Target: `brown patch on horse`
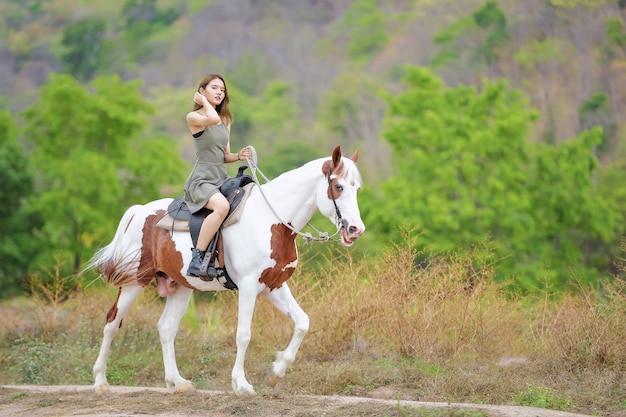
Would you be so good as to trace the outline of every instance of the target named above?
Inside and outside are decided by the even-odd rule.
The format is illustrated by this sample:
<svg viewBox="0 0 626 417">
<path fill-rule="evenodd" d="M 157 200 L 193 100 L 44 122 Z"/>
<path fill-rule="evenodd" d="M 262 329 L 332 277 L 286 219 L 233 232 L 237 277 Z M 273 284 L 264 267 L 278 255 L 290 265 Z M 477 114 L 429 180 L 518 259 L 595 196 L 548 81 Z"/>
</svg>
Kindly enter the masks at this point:
<svg viewBox="0 0 626 417">
<path fill-rule="evenodd" d="M 139 284 L 145 286 L 149 284 L 153 278 L 156 278 L 157 274 L 165 276 L 173 280 L 178 284 L 193 289 L 185 279 L 181 273 L 183 266 L 183 259 L 181 253 L 177 250 L 174 242 L 169 232 L 156 226 L 159 220 L 166 214 L 166 210 L 159 210 L 155 214 L 151 215 L 146 218 L 142 232 L 142 245 L 138 270 L 137 273 L 137 280 Z"/>
<path fill-rule="evenodd" d="M 118 303 L 121 292 L 121 287 L 119 292 L 118 290 L 118 294 L 116 299 L 113 305 L 106 315 L 106 323 L 110 323 L 115 320 L 116 317 L 118 312 Z M 120 321 L 119 327 L 121 328 L 122 322 Z"/>
<path fill-rule="evenodd" d="M 295 270 L 294 262 L 298 259 L 294 233 L 288 227 L 281 223 L 272 225 L 271 230 L 271 257 L 276 263 L 275 267 L 268 268 L 263 271 L 259 280 L 272 290 L 281 287 L 284 282 L 292 275 Z"/>
</svg>

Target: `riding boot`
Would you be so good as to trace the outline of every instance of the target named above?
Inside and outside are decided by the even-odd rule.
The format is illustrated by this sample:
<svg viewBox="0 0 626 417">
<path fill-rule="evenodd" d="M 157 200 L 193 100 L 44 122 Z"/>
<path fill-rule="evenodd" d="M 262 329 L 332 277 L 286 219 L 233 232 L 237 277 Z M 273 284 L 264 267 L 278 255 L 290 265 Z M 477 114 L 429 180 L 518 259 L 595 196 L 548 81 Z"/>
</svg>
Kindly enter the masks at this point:
<svg viewBox="0 0 626 417">
<path fill-rule="evenodd" d="M 206 251 L 202 251 L 193 247 L 192 252 L 192 259 L 190 263 L 189 267 L 187 271 L 187 275 L 197 277 L 201 276 L 202 268 L 202 264 Z"/>
</svg>

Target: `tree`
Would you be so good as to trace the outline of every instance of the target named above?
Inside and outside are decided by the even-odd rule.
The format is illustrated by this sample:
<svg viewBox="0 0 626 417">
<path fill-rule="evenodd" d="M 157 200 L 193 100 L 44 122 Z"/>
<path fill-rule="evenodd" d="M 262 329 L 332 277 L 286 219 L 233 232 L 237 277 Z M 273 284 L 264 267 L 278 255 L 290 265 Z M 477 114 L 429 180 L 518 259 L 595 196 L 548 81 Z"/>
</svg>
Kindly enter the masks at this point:
<svg viewBox="0 0 626 417">
<path fill-rule="evenodd" d="M 23 277 L 28 269 L 33 258 L 40 249 L 40 243 L 37 237 L 37 230 L 41 225 L 41 219 L 36 212 L 29 211 L 26 203 L 33 192 L 33 177 L 25 154 L 17 141 L 18 132 L 11 115 L 6 111 L 0 111 L 0 193 L 2 200 L 0 206 L 0 257 L 2 261 L 0 265 L 0 279 L 3 283 L 0 287 L 0 298 L 8 297 L 19 292 Z"/>
<path fill-rule="evenodd" d="M 83 86 L 70 76 L 52 74 L 46 84 L 40 88 L 38 100 L 24 111 L 27 137 L 34 147 L 29 159 L 37 177 L 36 194 L 32 207 L 46 214 L 43 234 L 47 242 L 39 262 L 49 266 L 51 257 L 59 254 L 65 259 L 72 259 L 71 266 L 73 271 L 80 269 L 81 263 L 111 236 L 122 213 L 128 206 L 160 197 L 162 186 L 172 183 L 182 184 L 187 170 L 172 141 L 161 138 L 145 138 L 140 135 L 147 124 L 146 118 L 154 109 L 141 96 L 138 82 L 123 82 L 115 76 L 97 78 L 88 86 Z"/>
<path fill-rule="evenodd" d="M 231 134 L 231 146 L 236 147 L 252 144 L 263 155 L 272 153 L 275 146 L 285 142 L 293 140 L 293 135 L 300 131 L 300 110 L 295 100 L 292 86 L 288 83 L 280 81 L 270 81 L 260 97 L 251 96 L 233 86 L 229 87 L 235 118 Z"/>
<path fill-rule="evenodd" d="M 502 81 L 493 83 L 485 80 L 482 91 L 462 85 L 450 89 L 426 69 L 408 66 L 406 76 L 407 90 L 389 99 L 389 111 L 384 121 L 384 136 L 393 148 L 394 175 L 382 185 L 379 198 L 367 202 L 364 210 L 367 224 L 373 229 L 396 240 L 402 228 L 421 227 L 426 232 L 422 238 L 423 247 L 435 253 L 473 247 L 489 238 L 491 247 L 500 261 L 498 271 L 500 277 L 514 276 L 520 285 L 531 288 L 545 276 L 545 264 L 551 265 L 549 276 L 552 283 L 563 284 L 569 276 L 568 267 L 578 268 L 591 281 L 598 265 L 586 264 L 583 248 L 594 250 L 594 242 L 610 242 L 614 240 L 615 217 L 611 212 L 608 201 L 592 183 L 597 164 L 592 147 L 601 140 L 601 129 L 595 128 L 558 146 L 526 142 L 526 135 L 538 114 L 529 108 L 528 99 Z M 601 268 L 611 268 L 606 262 Z"/>
<path fill-rule="evenodd" d="M 488 31 L 480 48 L 480 52 L 487 64 L 490 66 L 496 62 L 498 58 L 498 50 L 504 46 L 509 37 L 507 33 L 507 23 L 505 14 L 499 7 L 496 1 L 488 1 L 485 5 L 473 14 L 474 20 L 477 26 Z"/>
<path fill-rule="evenodd" d="M 507 23 L 505 14 L 499 7 L 497 1 L 487 1 L 484 6 L 474 12 L 472 16 L 461 17 L 449 27 L 435 35 L 435 43 L 440 46 L 441 50 L 431 61 L 431 65 L 436 68 L 449 64 L 462 64 L 469 63 L 471 67 L 481 63 L 486 64 L 494 75 L 499 75 L 498 63 L 500 51 L 509 39 L 507 31 Z"/>
<path fill-rule="evenodd" d="M 340 28 L 347 31 L 350 39 L 347 48 L 347 53 L 349 57 L 357 63 L 369 60 L 374 55 L 382 51 L 388 42 L 388 36 L 386 28 L 386 23 L 384 14 L 378 9 L 376 0 L 358 0 L 352 3 L 340 23 Z"/>
<path fill-rule="evenodd" d="M 584 131 L 596 126 L 602 126 L 602 140 L 596 149 L 601 153 L 606 153 L 610 151 L 609 142 L 610 138 L 614 133 L 615 127 L 612 122 L 612 117 L 608 103 L 608 96 L 603 93 L 596 93 L 582 104 L 579 109 L 579 119 L 580 131 Z"/>
<path fill-rule="evenodd" d="M 384 98 L 384 86 L 377 77 L 372 77 L 353 71 L 346 71 L 337 77 L 330 88 L 321 101 L 317 113 L 321 122 L 339 141 L 344 147 L 346 152 L 361 149 L 360 159 L 365 165 L 378 167 L 377 169 L 364 172 L 366 182 L 371 183 L 388 174 L 389 170 L 386 148 L 380 140 L 381 121 L 386 105 Z"/>
<path fill-rule="evenodd" d="M 88 17 L 78 21 L 64 29 L 61 43 L 64 49 L 61 58 L 64 70 L 76 78 L 82 81 L 90 80 L 99 70 L 102 71 L 105 61 L 105 41 L 104 36 L 106 29 L 106 24 L 101 18 L 95 17 Z"/>
<path fill-rule="evenodd" d="M 120 19 L 122 23 L 121 26 L 124 44 L 131 56 L 140 61 L 154 56 L 154 51 L 150 48 L 146 48 L 147 42 L 151 36 L 167 28 L 179 17 L 181 13 L 177 7 L 170 7 L 166 9 L 160 9 L 157 5 L 157 0 L 127 0 L 122 8 Z"/>
<path fill-rule="evenodd" d="M 326 152 L 311 145 L 300 141 L 295 141 L 284 145 L 280 145 L 275 148 L 273 154 L 262 161 L 262 171 L 270 180 L 275 178 L 281 174 L 288 171 L 299 167 L 312 160 L 330 155 L 332 149 Z M 264 183 L 262 176 L 258 179 Z"/>
</svg>

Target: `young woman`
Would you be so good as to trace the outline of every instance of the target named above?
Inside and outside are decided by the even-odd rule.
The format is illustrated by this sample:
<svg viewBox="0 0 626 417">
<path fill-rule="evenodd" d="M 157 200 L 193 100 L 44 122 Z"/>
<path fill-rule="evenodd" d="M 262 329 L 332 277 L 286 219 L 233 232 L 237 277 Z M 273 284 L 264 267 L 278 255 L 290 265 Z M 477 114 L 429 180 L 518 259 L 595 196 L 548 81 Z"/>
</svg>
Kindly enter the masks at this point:
<svg viewBox="0 0 626 417">
<path fill-rule="evenodd" d="M 214 275 L 213 271 L 209 274 L 205 271 L 201 271 L 202 262 L 210 242 L 224 220 L 229 210 L 229 204 L 226 198 L 220 193 L 219 188 L 228 177 L 224 164 L 247 159 L 252 154 L 249 148 L 243 148 L 237 153 L 231 153 L 230 146 L 230 130 L 233 120 L 232 114 L 229 108 L 229 98 L 225 80 L 219 74 L 209 74 L 202 79 L 197 90 L 194 95 L 194 106 L 192 111 L 187 114 L 186 119 L 194 141 L 196 152 L 196 158 L 193 170 L 185 182 L 185 201 L 192 214 L 204 208 L 212 210 L 202 223 L 196 247 L 192 249 L 192 260 L 186 274 L 193 276 L 203 276 Z"/>
</svg>

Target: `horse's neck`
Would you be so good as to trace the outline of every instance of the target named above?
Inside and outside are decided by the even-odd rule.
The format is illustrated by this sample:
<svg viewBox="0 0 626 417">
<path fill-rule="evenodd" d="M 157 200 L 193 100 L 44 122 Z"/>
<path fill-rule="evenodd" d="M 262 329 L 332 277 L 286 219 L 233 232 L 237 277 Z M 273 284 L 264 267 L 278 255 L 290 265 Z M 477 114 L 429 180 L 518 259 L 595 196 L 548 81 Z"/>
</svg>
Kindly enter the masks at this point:
<svg viewBox="0 0 626 417">
<path fill-rule="evenodd" d="M 321 162 L 312 161 L 299 168 L 284 173 L 275 179 L 263 185 L 263 191 L 274 209 L 284 222 L 290 223 L 296 228 L 301 228 L 310 220 L 317 210 L 316 197 L 316 190 L 320 181 L 321 171 Z"/>
</svg>

